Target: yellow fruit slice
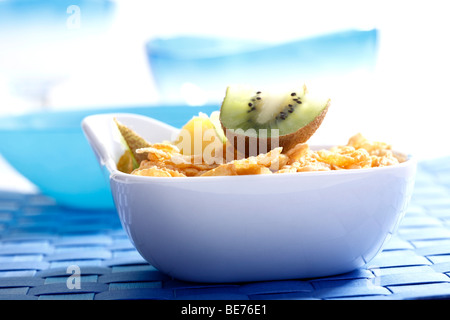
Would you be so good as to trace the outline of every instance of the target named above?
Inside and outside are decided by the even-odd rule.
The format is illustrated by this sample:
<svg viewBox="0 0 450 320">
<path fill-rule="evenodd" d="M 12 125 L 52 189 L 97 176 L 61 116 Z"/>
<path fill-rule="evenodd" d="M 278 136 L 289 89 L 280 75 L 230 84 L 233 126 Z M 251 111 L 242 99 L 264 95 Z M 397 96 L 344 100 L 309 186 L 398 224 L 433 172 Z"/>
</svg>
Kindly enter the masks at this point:
<svg viewBox="0 0 450 320">
<path fill-rule="evenodd" d="M 136 161 L 132 153 L 129 149 L 126 149 L 126 150 L 120 158 L 117 164 L 117 169 L 122 172 L 126 173 L 130 173 L 139 166 Z"/>
<path fill-rule="evenodd" d="M 222 157 L 224 146 L 226 140 L 219 122 L 218 119 L 218 112 L 211 114 L 211 117 L 203 113 L 199 113 L 199 115 L 195 116 L 184 125 L 181 130 L 174 143 L 180 150 L 183 155 L 202 155 L 205 161 L 207 162 L 211 161 L 211 159 L 216 157 L 216 155 Z"/>
</svg>

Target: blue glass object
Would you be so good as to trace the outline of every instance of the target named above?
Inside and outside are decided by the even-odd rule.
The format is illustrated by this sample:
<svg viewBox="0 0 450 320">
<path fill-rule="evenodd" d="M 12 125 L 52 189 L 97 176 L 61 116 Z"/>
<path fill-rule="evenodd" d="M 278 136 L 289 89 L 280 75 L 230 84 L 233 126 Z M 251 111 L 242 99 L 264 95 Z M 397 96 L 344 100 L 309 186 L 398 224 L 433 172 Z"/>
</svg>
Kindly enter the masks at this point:
<svg viewBox="0 0 450 320">
<path fill-rule="evenodd" d="M 189 83 L 195 85 L 207 98 L 209 102 L 216 102 L 222 100 L 227 85 L 241 83 L 259 86 L 287 84 L 293 85 L 297 84 L 301 85 L 311 79 L 345 74 L 358 70 L 372 70 L 376 64 L 378 43 L 378 30 L 351 30 L 317 36 L 284 43 L 266 43 L 244 40 L 183 36 L 165 39 L 153 39 L 147 43 L 147 50 L 150 67 L 163 101 L 183 101 L 182 88 L 184 84 Z"/>
<path fill-rule="evenodd" d="M 153 107 L 128 107 L 109 109 L 70 111 L 38 112 L 19 116 L 8 116 L 0 117 L 0 154 L 20 173 L 39 188 L 43 194 L 53 197 L 59 204 L 63 206 L 87 209 L 110 208 L 114 207 L 109 185 L 109 177 L 104 175 L 82 131 L 80 122 L 88 115 L 113 112 L 127 112 L 149 116 L 179 128 L 193 116 L 201 112 L 209 114 L 214 110 L 218 110 L 219 106 L 188 107 L 184 106 L 157 106 Z"/>
</svg>

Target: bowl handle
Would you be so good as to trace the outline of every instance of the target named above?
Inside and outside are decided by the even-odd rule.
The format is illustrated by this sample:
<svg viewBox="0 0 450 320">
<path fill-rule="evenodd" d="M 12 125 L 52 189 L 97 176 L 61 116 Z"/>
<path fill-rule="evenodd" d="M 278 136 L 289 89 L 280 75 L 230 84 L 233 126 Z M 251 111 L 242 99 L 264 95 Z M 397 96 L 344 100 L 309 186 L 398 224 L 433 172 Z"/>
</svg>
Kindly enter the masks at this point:
<svg viewBox="0 0 450 320">
<path fill-rule="evenodd" d="M 120 122 L 134 130 L 145 139 L 150 142 L 155 142 L 170 141 L 175 138 L 179 130 L 167 124 L 152 118 L 141 115 L 125 113 L 118 113 L 114 114 L 111 113 L 107 114 L 99 114 L 89 116 L 83 119 L 82 124 L 83 131 L 95 154 L 100 165 L 105 166 L 110 173 L 117 170 L 116 164 L 126 149 L 120 137 L 120 133 L 116 125 L 113 120 L 117 118 Z"/>
<path fill-rule="evenodd" d="M 105 167 L 110 173 L 117 169 L 116 164 L 116 160 L 120 152 L 120 148 L 114 141 L 113 127 L 112 127 L 114 115 L 110 114 L 102 114 L 100 115 L 94 115 L 84 118 L 81 125 L 86 138 L 91 146 L 100 165 Z"/>
</svg>

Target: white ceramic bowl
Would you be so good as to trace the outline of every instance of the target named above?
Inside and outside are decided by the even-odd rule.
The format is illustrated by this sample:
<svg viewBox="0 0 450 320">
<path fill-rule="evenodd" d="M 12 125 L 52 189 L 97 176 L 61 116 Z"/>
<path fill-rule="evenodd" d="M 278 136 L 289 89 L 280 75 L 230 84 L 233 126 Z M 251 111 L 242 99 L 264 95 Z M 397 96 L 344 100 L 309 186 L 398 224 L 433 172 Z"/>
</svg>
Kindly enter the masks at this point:
<svg viewBox="0 0 450 320">
<path fill-rule="evenodd" d="M 83 122 L 83 129 L 101 164 L 109 174 L 114 201 L 123 226 L 139 253 L 151 264 L 163 272 L 181 280 L 201 282 L 237 282 L 319 277 L 344 273 L 362 267 L 376 255 L 394 232 L 408 205 L 413 190 L 416 162 L 411 156 L 406 162 L 394 166 L 368 169 L 253 176 L 168 178 L 134 176 L 118 172 L 115 164 L 123 151 L 122 146 L 111 138 L 113 134 L 113 115 L 153 143 L 172 138 L 176 129 L 149 118 L 128 114 L 89 116 Z"/>
</svg>

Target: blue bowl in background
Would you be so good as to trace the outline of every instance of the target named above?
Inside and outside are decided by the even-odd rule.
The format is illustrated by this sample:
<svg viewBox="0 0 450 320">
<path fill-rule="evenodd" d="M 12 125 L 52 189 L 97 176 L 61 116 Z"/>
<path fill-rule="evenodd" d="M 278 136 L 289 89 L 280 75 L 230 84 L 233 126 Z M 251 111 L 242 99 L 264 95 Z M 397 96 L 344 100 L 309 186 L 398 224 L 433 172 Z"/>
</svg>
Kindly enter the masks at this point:
<svg viewBox="0 0 450 320">
<path fill-rule="evenodd" d="M 376 64 L 378 47 L 378 30 L 349 30 L 281 43 L 267 43 L 238 39 L 227 39 L 185 36 L 162 39 L 158 38 L 148 41 L 146 47 L 150 68 L 162 101 L 174 103 L 190 103 L 188 94 L 196 93 L 199 97 L 194 97 L 193 104 L 220 102 L 225 93 L 225 89 L 229 84 L 245 83 L 257 86 L 288 85 L 308 83 L 312 80 L 335 76 L 339 77 L 359 70 L 373 71 Z"/>
<path fill-rule="evenodd" d="M 193 116 L 201 112 L 209 113 L 220 108 L 212 105 L 203 107 L 173 106 L 133 107 L 92 109 L 79 111 L 56 111 L 38 112 L 17 116 L 6 116 L 0 117 L 0 153 L 7 162 L 21 174 L 36 186 L 44 194 L 54 198 L 56 202 L 62 206 L 83 209 L 105 209 L 114 208 L 109 183 L 109 176 L 105 176 L 81 129 L 81 121 L 87 116 L 92 114 L 129 112 L 148 116 L 180 128 Z"/>
</svg>

